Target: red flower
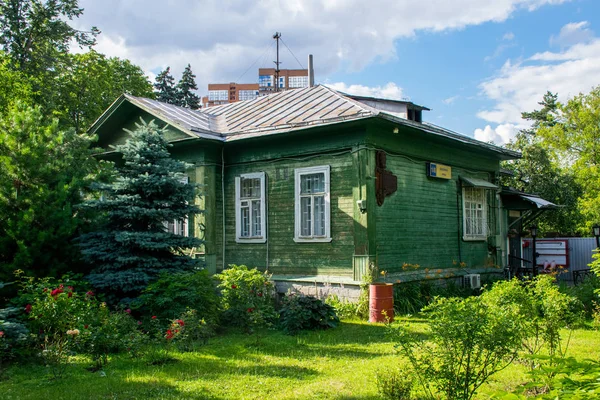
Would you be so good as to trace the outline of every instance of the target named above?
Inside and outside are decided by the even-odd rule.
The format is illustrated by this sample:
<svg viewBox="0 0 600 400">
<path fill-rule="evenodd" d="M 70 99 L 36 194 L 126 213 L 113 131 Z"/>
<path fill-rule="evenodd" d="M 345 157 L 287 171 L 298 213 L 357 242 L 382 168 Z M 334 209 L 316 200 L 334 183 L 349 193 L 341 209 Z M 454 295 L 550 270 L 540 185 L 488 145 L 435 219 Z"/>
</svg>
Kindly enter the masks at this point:
<svg viewBox="0 0 600 400">
<path fill-rule="evenodd" d="M 185 325 L 183 320 L 179 319 L 175 321 L 181 326 L 184 326 Z"/>
<path fill-rule="evenodd" d="M 0 331 L 0 338 L 4 336 L 4 331 Z"/>
<path fill-rule="evenodd" d="M 247 311 L 248 313 L 252 313 L 254 310 L 254 308 L 248 308 Z"/>
<path fill-rule="evenodd" d="M 30 313 L 32 308 L 31 304 L 27 304 L 25 308 L 25 312 L 28 314 Z"/>
<path fill-rule="evenodd" d="M 62 285 L 61 283 L 59 286 L 59 290 L 60 288 L 62 290 L 64 287 L 63 283 Z"/>
<path fill-rule="evenodd" d="M 71 298 L 73 294 L 73 292 L 71 291 L 69 292 L 68 293 L 68 297 Z"/>
<path fill-rule="evenodd" d="M 129 314 L 131 314 L 131 309 L 127 308 L 129 309 L 125 309 L 125 312 Z"/>
<path fill-rule="evenodd" d="M 152 316 L 151 319 L 153 319 L 153 320 L 157 319 L 157 316 Z"/>
<path fill-rule="evenodd" d="M 62 287 L 59 287 L 59 288 L 52 290 L 51 295 L 52 296 L 55 298 L 61 293 L 63 293 Z"/>
<path fill-rule="evenodd" d="M 86 296 L 92 297 L 93 295 L 94 297 L 94 293 L 92 291 L 88 291 L 87 293 L 86 291 Z"/>
<path fill-rule="evenodd" d="M 46 288 L 44 288 L 43 291 L 43 293 L 46 293 L 48 289 Z"/>
<path fill-rule="evenodd" d="M 263 295 L 262 291 L 261 293 L 260 291 L 258 294 L 258 297 L 262 297 Z"/>
<path fill-rule="evenodd" d="M 84 329 L 88 329 L 88 325 L 84 325 Z"/>
<path fill-rule="evenodd" d="M 234 284 L 232 285 L 231 286 L 232 289 L 236 289 L 238 287 Z"/>
<path fill-rule="evenodd" d="M 167 329 L 166 335 L 167 336 L 165 336 L 167 340 L 169 340 L 173 338 L 174 334 L 170 329 L 168 331 Z"/>
</svg>

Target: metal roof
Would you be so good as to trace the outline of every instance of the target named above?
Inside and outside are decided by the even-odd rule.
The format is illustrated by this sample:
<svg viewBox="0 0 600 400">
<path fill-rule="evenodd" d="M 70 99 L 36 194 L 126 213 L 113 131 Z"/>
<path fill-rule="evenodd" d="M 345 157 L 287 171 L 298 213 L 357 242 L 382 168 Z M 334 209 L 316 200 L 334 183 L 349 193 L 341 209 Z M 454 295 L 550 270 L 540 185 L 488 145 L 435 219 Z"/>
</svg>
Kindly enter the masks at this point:
<svg viewBox="0 0 600 400">
<path fill-rule="evenodd" d="M 438 136 L 491 151 L 508 159 L 521 157 L 519 153 L 476 140 L 470 137 L 430 124 L 411 121 L 394 114 L 376 109 L 360 102 L 360 96 L 349 96 L 322 85 L 285 91 L 249 100 L 226 104 L 198 110 L 192 110 L 154 100 L 132 96 L 127 94 L 120 97 L 94 124 L 89 130 L 93 131 L 124 101 L 128 101 L 192 136 L 201 137 L 222 141 L 231 141 L 273 134 L 278 134 L 311 127 L 335 124 L 347 121 L 371 118 L 380 118 Z"/>
</svg>

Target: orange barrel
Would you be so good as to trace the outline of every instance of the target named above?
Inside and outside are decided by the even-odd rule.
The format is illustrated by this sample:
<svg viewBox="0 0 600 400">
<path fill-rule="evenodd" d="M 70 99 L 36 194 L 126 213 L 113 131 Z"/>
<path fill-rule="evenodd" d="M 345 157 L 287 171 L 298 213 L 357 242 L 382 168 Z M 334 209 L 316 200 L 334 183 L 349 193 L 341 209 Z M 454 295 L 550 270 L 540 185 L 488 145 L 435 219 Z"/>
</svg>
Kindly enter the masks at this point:
<svg viewBox="0 0 600 400">
<path fill-rule="evenodd" d="M 370 307 L 369 308 L 369 322 L 386 322 L 389 318 L 389 322 L 394 321 L 393 297 L 393 284 L 389 283 L 375 283 L 370 285 L 369 290 Z"/>
</svg>

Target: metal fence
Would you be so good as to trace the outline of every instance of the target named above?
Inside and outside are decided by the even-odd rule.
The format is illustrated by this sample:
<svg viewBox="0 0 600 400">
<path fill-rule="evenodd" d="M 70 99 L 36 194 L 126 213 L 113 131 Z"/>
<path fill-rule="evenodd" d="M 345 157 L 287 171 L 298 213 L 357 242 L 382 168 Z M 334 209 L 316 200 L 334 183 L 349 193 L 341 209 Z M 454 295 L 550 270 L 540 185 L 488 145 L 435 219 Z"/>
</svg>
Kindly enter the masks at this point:
<svg viewBox="0 0 600 400">
<path fill-rule="evenodd" d="M 552 240 L 568 240 L 568 255 L 569 265 L 568 272 L 560 276 L 560 280 L 570 281 L 574 281 L 574 272 L 589 270 L 589 265 L 592 261 L 592 255 L 596 247 L 596 239 L 592 237 L 593 238 L 562 238 L 540 239 L 545 241 Z M 530 243 L 523 248 L 523 259 L 532 260 L 532 252 L 531 239 L 523 239 L 523 242 L 528 242 Z M 531 263 L 525 263 L 524 267 L 531 267 Z"/>
</svg>

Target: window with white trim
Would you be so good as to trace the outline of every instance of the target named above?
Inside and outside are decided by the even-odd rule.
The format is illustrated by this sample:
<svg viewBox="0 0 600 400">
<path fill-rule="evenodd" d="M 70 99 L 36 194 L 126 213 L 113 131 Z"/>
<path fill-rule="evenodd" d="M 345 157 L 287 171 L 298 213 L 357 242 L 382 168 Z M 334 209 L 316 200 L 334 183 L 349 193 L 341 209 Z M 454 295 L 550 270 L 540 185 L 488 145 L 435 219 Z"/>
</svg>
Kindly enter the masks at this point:
<svg viewBox="0 0 600 400">
<path fill-rule="evenodd" d="M 330 225 L 330 166 L 318 166 L 314 167 L 295 169 L 295 242 L 331 242 Z"/>
<path fill-rule="evenodd" d="M 236 241 L 240 243 L 266 243 L 266 234 L 265 203 L 266 199 L 265 194 L 265 172 L 243 174 L 235 178 L 236 214 Z"/>
<path fill-rule="evenodd" d="M 487 194 L 485 188 L 469 187 L 463 187 L 463 238 L 466 240 L 486 240 L 488 231 L 487 216 Z"/>
<path fill-rule="evenodd" d="M 165 225 L 166 232 L 182 236 L 189 237 L 189 219 L 187 216 L 183 219 L 179 220 L 167 221 L 163 222 L 164 227 Z M 180 182 L 185 184 L 189 183 L 189 179 L 186 175 L 186 177 L 182 178 Z"/>
</svg>

